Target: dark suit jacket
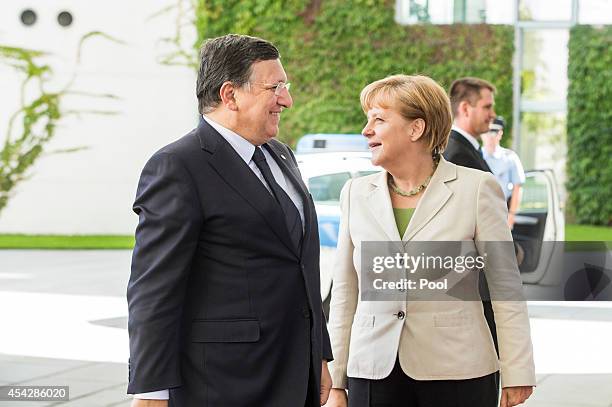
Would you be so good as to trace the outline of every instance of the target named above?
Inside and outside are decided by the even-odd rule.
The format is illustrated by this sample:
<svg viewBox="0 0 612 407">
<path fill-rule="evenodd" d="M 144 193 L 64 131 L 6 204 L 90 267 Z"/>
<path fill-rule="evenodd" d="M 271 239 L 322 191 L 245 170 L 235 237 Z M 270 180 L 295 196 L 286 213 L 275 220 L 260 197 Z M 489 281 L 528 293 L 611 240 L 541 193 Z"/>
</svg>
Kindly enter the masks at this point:
<svg viewBox="0 0 612 407">
<path fill-rule="evenodd" d="M 492 173 L 490 168 L 482 156 L 464 136 L 454 130 L 451 130 L 448 144 L 442 155 L 446 160 L 455 164 Z M 484 314 L 490 329 L 496 350 L 498 351 L 498 342 L 496 332 L 496 327 L 493 310 L 490 301 L 483 301 Z M 485 276 L 482 272 L 480 275 L 480 290 L 482 298 L 490 298 L 490 296 Z"/>
<path fill-rule="evenodd" d="M 448 144 L 443 154 L 446 160 L 455 164 L 488 172 L 492 172 L 484 159 L 480 154 L 466 138 L 456 131 L 452 130 L 450 135 Z"/>
<path fill-rule="evenodd" d="M 281 208 L 262 183 L 228 143 L 204 120 L 197 129 L 159 151 L 146 163 L 140 179 L 134 209 L 139 216 L 131 274 L 127 292 L 129 311 L 130 359 L 128 394 L 170 389 L 170 406 L 224 407 L 239 406 L 304 406 L 310 369 L 314 376 L 310 384 L 318 396 L 322 358 L 332 360 L 331 348 L 320 299 L 319 246 L 316 214 L 311 197 L 302 181 L 291 149 L 274 140 L 269 143 L 274 157 L 285 174 L 297 188 L 304 202 L 305 232 L 300 253 L 292 244 Z"/>
</svg>

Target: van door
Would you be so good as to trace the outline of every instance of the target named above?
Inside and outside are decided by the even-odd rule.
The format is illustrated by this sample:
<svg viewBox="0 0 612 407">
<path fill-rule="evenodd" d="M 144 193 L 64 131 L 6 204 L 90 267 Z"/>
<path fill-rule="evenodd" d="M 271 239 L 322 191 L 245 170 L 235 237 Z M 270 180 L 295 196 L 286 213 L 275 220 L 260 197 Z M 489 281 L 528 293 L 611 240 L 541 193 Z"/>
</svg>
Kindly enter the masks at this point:
<svg viewBox="0 0 612 407">
<path fill-rule="evenodd" d="M 527 172 L 519 210 L 515 217 L 515 223 L 512 233 L 518 252 L 517 259 L 524 284 L 545 284 L 549 283 L 546 279 L 546 271 L 552 266 L 551 261 L 562 259 L 562 253 L 557 252 L 563 249 L 563 244 L 543 243 L 544 242 L 564 242 L 564 217 L 561 209 L 559 191 L 552 170 L 533 170 Z"/>
</svg>

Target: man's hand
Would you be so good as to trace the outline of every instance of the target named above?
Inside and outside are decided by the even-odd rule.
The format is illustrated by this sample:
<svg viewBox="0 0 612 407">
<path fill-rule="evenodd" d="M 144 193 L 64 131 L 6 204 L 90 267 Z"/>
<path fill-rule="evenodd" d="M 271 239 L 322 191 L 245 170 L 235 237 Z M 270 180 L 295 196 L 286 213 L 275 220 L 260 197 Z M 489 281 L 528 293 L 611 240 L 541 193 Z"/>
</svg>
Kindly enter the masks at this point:
<svg viewBox="0 0 612 407">
<path fill-rule="evenodd" d="M 168 400 L 145 399 L 138 399 L 134 398 L 132 402 L 131 407 L 168 407 Z"/>
<path fill-rule="evenodd" d="M 332 381 L 331 376 L 329 372 L 327 364 L 328 364 L 327 360 L 323 360 L 322 363 L 321 381 L 320 390 L 320 405 L 322 406 L 326 404 L 330 394 L 330 390 L 332 385 Z"/>
<path fill-rule="evenodd" d="M 344 389 L 332 388 L 329 397 L 328 401 L 325 407 L 347 407 L 348 403 L 346 391 Z"/>
<path fill-rule="evenodd" d="M 533 391 L 533 386 L 518 386 L 516 387 L 507 387 L 502 389 L 502 393 L 500 403 L 500 407 L 512 407 L 523 403 L 529 398 Z"/>
</svg>

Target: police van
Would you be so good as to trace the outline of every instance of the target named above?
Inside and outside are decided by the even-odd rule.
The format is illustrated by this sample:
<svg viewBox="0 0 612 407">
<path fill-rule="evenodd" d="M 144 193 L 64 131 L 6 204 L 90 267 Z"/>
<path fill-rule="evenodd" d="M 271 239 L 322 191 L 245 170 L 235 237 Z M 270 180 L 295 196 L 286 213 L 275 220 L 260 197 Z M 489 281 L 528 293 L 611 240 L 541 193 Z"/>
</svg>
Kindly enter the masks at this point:
<svg viewBox="0 0 612 407">
<path fill-rule="evenodd" d="M 360 134 L 330 134 L 321 133 L 317 134 L 307 134 L 300 138 L 296 147 L 297 154 L 308 153 L 331 152 L 357 152 L 368 153 L 369 151 L 366 138 Z"/>
</svg>

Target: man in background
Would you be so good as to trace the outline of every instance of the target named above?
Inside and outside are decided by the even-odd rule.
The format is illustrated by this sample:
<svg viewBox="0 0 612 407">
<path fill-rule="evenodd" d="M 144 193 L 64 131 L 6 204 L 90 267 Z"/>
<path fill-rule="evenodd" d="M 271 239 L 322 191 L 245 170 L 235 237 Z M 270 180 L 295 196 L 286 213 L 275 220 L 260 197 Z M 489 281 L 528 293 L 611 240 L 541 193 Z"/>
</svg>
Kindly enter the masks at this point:
<svg viewBox="0 0 612 407">
<path fill-rule="evenodd" d="M 483 157 L 479 141 L 480 135 L 488 131 L 491 121 L 495 119 L 494 103 L 494 95 L 496 88 L 489 82 L 479 78 L 467 77 L 453 81 L 449 93 L 453 118 L 453 124 L 448 144 L 443 154 L 446 159 L 455 164 L 485 171 L 492 172 Z"/>
<path fill-rule="evenodd" d="M 491 122 L 496 116 L 494 109 L 494 95 L 496 88 L 488 81 L 473 77 L 466 77 L 455 80 L 451 85 L 449 92 L 453 122 L 448 143 L 443 155 L 446 160 L 455 164 L 484 171 L 492 172 L 484 159 L 478 140 L 481 134 L 488 131 Z M 491 333 L 496 350 L 498 350 L 498 343 L 494 315 L 491 302 L 483 299 L 483 312 Z M 484 273 L 480 273 L 479 283 L 481 295 L 485 298 L 490 298 L 487 282 Z M 498 371 L 494 376 L 499 388 L 500 376 Z"/>
<path fill-rule="evenodd" d="M 515 220 L 515 215 L 519 208 L 521 197 L 522 186 L 525 181 L 525 176 L 523 167 L 518 156 L 514 151 L 500 146 L 500 142 L 504 132 L 505 120 L 499 115 L 491 124 L 488 132 L 482 134 L 483 147 L 483 156 L 488 165 L 495 176 L 503 191 L 508 205 L 508 225 L 513 228 Z"/>
</svg>

